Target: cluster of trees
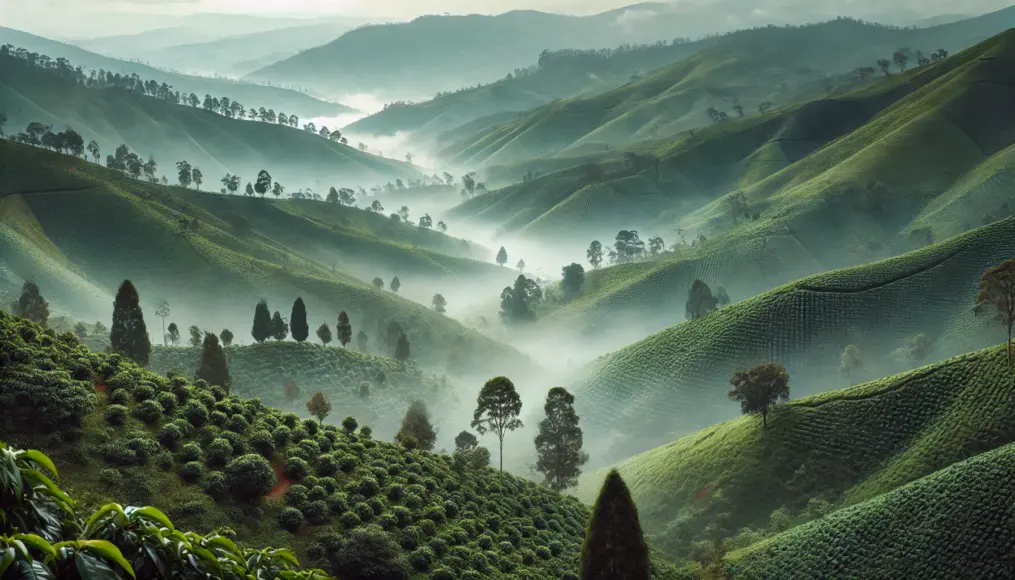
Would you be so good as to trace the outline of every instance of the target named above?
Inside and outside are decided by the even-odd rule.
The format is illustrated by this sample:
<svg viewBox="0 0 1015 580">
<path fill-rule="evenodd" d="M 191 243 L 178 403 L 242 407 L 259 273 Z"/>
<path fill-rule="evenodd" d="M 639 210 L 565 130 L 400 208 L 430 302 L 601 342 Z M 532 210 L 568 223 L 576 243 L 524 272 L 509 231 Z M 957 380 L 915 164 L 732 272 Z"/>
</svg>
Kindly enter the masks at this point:
<svg viewBox="0 0 1015 580">
<path fill-rule="evenodd" d="M 613 248 L 604 249 L 602 243 L 597 240 L 592 241 L 586 253 L 586 259 L 592 265 L 593 269 L 598 269 L 603 262 L 604 256 L 608 258 L 610 264 L 614 265 L 635 262 L 649 257 L 654 258 L 665 252 L 666 247 L 663 239 L 657 235 L 649 239 L 647 249 L 645 242 L 641 240 L 637 230 L 621 230 L 615 238 Z"/>
<path fill-rule="evenodd" d="M 528 278 L 522 274 L 517 277 L 513 285 L 503 288 L 500 297 L 500 309 L 499 313 L 502 320 L 506 322 L 518 322 L 531 321 L 535 319 L 535 313 L 534 308 L 543 301 L 543 291 L 535 280 Z"/>
<path fill-rule="evenodd" d="M 720 308 L 729 304 L 731 300 L 726 290 L 721 286 L 717 287 L 716 295 L 713 295 L 710 287 L 700 279 L 696 279 L 692 283 L 689 290 L 687 300 L 685 304 L 685 317 L 689 320 L 693 320 L 705 317 L 710 313 Z"/>
<path fill-rule="evenodd" d="M 30 122 L 27 126 L 25 131 L 12 136 L 13 141 L 76 156 L 82 156 L 85 150 L 85 144 L 82 136 L 70 127 L 58 133 L 52 133 L 52 126 L 46 125 L 39 122 Z M 0 136 L 2 136 L 2 126 L 6 121 L 5 117 L 0 124 Z"/>
</svg>

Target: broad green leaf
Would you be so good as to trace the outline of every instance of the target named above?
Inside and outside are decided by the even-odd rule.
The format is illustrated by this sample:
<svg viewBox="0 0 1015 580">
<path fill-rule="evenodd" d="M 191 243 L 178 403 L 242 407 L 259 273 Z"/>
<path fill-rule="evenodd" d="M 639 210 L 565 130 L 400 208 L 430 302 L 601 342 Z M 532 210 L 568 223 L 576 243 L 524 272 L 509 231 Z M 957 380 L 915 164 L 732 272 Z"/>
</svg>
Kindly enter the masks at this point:
<svg viewBox="0 0 1015 580">
<path fill-rule="evenodd" d="M 74 557 L 75 566 L 82 580 L 118 580 L 118 577 L 114 569 L 105 562 L 99 559 L 82 552 L 77 552 Z"/>
<path fill-rule="evenodd" d="M 9 544 L 16 549 L 17 552 L 21 554 L 23 560 L 32 561 L 32 558 L 27 548 L 23 542 L 17 539 L 12 538 L 9 540 Z"/>
<path fill-rule="evenodd" d="M 5 450 L 0 456 L 0 482 L 6 490 L 10 490 L 15 497 L 21 497 L 24 492 L 22 481 L 21 470 L 17 466 L 11 453 Z"/>
<path fill-rule="evenodd" d="M 120 505 L 114 503 L 110 503 L 103 506 L 91 515 L 86 521 L 82 537 L 88 538 L 99 529 L 100 524 L 105 524 L 106 519 L 120 515 L 126 521 L 126 515 Z"/>
<path fill-rule="evenodd" d="M 147 506 L 149 507 L 136 508 L 131 510 L 131 515 L 137 514 L 138 515 L 157 522 L 164 527 L 173 532 L 175 529 L 171 521 L 164 513 L 153 507 Z"/>
<path fill-rule="evenodd" d="M 55 465 L 49 457 L 37 450 L 28 450 L 20 453 L 18 457 L 33 461 L 47 470 L 55 476 L 58 476 L 58 472 Z"/>
<path fill-rule="evenodd" d="M 215 546 L 220 547 L 227 551 L 229 555 L 239 559 L 242 553 L 238 546 L 229 539 L 223 536 L 216 536 L 205 540 L 205 544 L 209 546 Z"/>
<path fill-rule="evenodd" d="M 13 580 L 55 580 L 55 576 L 49 568 L 38 559 L 32 562 L 20 561 L 16 563 L 16 572 Z"/>
<path fill-rule="evenodd" d="M 36 469 L 25 469 L 21 472 L 26 478 L 36 481 L 43 486 L 57 499 L 69 506 L 74 504 L 73 500 L 45 475 L 40 471 Z"/>
<path fill-rule="evenodd" d="M 48 541 L 40 536 L 33 534 L 16 534 L 13 538 L 21 541 L 30 546 L 35 548 L 48 556 L 55 558 L 56 556 L 56 551 Z"/>
<path fill-rule="evenodd" d="M 135 577 L 133 569 L 116 546 L 108 541 L 92 539 L 94 540 L 82 540 L 78 542 L 78 546 L 79 550 L 86 550 L 97 554 L 107 560 L 112 560 L 121 566 L 131 577 Z"/>
<path fill-rule="evenodd" d="M 15 550 L 11 547 L 8 547 L 0 552 L 0 577 L 2 577 L 7 569 L 11 564 L 15 562 L 16 556 Z"/>
</svg>

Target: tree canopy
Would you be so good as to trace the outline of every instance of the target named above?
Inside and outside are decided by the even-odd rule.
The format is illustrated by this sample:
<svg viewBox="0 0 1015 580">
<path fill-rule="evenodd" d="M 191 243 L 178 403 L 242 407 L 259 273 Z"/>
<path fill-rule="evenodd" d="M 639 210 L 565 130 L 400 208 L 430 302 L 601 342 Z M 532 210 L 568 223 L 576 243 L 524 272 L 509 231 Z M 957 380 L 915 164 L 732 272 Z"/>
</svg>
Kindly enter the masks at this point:
<svg viewBox="0 0 1015 580">
<path fill-rule="evenodd" d="M 114 303 L 113 317 L 110 333 L 111 348 L 113 352 L 122 354 L 143 366 L 147 366 L 151 350 L 151 346 L 139 301 L 139 297 L 136 289 L 130 280 L 124 280 L 117 292 Z"/>
<path fill-rule="evenodd" d="M 26 280 L 22 286 L 22 291 L 18 301 L 13 303 L 11 307 L 12 313 L 42 326 L 46 326 L 49 318 L 49 307 L 48 303 L 41 295 L 39 288 L 35 282 Z"/>
<path fill-rule="evenodd" d="M 477 405 L 470 425 L 481 434 L 492 432 L 498 437 L 500 448 L 500 469 L 503 470 L 503 440 L 506 433 L 522 427 L 523 423 L 518 417 L 522 408 L 522 402 L 512 381 L 506 377 L 500 376 L 489 380 L 485 383 L 477 399 Z"/>
<path fill-rule="evenodd" d="M 202 379 L 212 386 L 221 386 L 228 393 L 231 389 L 231 379 L 225 354 L 217 336 L 211 333 L 205 333 L 201 360 L 196 379 Z"/>
<path fill-rule="evenodd" d="M 789 375 L 781 365 L 774 363 L 764 363 L 745 371 L 740 371 L 734 374 L 730 381 L 734 388 L 728 394 L 729 398 L 740 403 L 743 414 L 761 413 L 763 420 L 763 428 L 767 430 L 767 415 L 774 405 L 789 400 Z"/>
<path fill-rule="evenodd" d="M 407 436 L 414 436 L 420 449 L 427 451 L 432 451 L 436 443 L 437 431 L 432 425 L 429 411 L 423 401 L 415 400 L 410 406 L 395 437 L 396 442 L 400 442 Z"/>
<path fill-rule="evenodd" d="M 256 342 L 262 343 L 274 334 L 272 318 L 266 300 L 262 299 L 258 303 L 255 308 L 254 320 L 251 333 Z"/>
<path fill-rule="evenodd" d="M 536 470 L 545 475 L 551 489 L 559 492 L 576 485 L 583 465 L 589 460 L 588 454 L 583 451 L 583 433 L 578 424 L 579 419 L 574 409 L 574 396 L 562 387 L 554 387 L 549 391 L 544 408 L 546 418 L 540 422 L 538 435 L 535 439 L 537 457 Z"/>
<path fill-rule="evenodd" d="M 338 322 L 336 327 L 338 340 L 342 345 L 344 349 L 352 338 L 352 327 L 348 315 L 345 311 L 341 311 L 338 317 Z"/>
<path fill-rule="evenodd" d="M 309 336 L 309 326 L 307 320 L 307 314 L 305 305 L 301 297 L 297 297 L 293 305 L 289 322 L 290 329 L 293 339 L 301 343 L 305 341 Z"/>
</svg>

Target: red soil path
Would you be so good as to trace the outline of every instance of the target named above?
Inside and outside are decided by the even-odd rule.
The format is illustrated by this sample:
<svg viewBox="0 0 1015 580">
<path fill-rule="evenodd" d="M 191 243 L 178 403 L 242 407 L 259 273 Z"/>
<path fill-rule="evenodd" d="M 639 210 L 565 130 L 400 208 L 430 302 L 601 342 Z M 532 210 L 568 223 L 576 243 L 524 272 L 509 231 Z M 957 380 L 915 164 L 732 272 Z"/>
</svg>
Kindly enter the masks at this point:
<svg viewBox="0 0 1015 580">
<path fill-rule="evenodd" d="M 289 488 L 294 482 L 284 474 L 283 463 L 281 460 L 275 460 L 272 465 L 273 468 L 276 474 L 276 483 L 272 489 L 267 495 L 266 498 L 271 500 L 280 498 Z"/>
</svg>

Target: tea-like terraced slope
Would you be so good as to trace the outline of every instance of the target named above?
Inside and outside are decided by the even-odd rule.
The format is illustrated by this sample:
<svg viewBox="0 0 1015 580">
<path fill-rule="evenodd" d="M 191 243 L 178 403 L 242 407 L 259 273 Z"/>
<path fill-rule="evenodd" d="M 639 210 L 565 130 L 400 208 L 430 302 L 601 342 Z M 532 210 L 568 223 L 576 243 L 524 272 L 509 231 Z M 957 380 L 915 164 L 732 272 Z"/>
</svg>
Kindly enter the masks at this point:
<svg viewBox="0 0 1015 580">
<path fill-rule="evenodd" d="M 1015 536 L 1015 488 L 1011 475 L 1015 467 L 1015 445 L 1008 445 L 957 464 L 870 501 L 829 515 L 818 521 L 795 528 L 772 539 L 730 555 L 730 569 L 736 579 L 759 579 L 793 577 L 810 578 L 918 578 L 930 580 L 961 578 L 1012 578 L 1015 574 L 1011 551 Z"/>
<path fill-rule="evenodd" d="M 305 411 L 305 403 L 315 391 L 322 391 L 335 408 L 340 408 L 371 426 L 379 437 L 390 438 L 394 436 L 411 401 L 417 398 L 426 402 L 437 425 L 447 425 L 453 405 L 459 402 L 453 385 L 449 385 L 447 376 L 434 376 L 413 365 L 401 365 L 388 356 L 376 356 L 334 346 L 271 341 L 248 346 L 231 346 L 224 349 L 233 382 L 231 392 L 246 397 L 256 397 L 269 406 L 301 413 Z M 154 347 L 150 364 L 151 369 L 161 374 L 175 370 L 192 377 L 200 366 L 201 348 L 176 348 Z M 453 427 L 449 426 L 440 431 L 440 445 L 452 449 Z M 293 401 L 287 400 L 284 387 L 291 380 L 301 389 Z M 365 383 L 366 391 L 360 392 Z"/>
<path fill-rule="evenodd" d="M 641 143 L 636 151 L 651 157 L 625 164 L 622 153 L 574 161 L 575 167 L 564 169 L 472 199 L 450 212 L 456 221 L 469 220 L 500 231 L 542 240 L 584 242 L 626 229 L 672 237 L 674 227 L 706 235 L 715 247 L 768 235 L 792 233 L 809 254 L 827 268 L 841 266 L 841 249 L 875 240 L 888 247 L 898 246 L 920 228 L 929 228 L 929 236 L 939 240 L 983 223 L 989 213 L 996 219 L 1012 212 L 1004 189 L 1015 154 L 1015 139 L 1011 129 L 1012 75 L 1006 63 L 1015 57 L 1015 32 L 1007 32 L 931 66 L 912 70 L 852 91 L 679 135 L 672 140 Z M 759 220 L 730 221 L 727 194 L 739 189 L 745 193 L 748 214 L 759 214 Z"/>
<path fill-rule="evenodd" d="M 970 21 L 923 29 L 899 31 L 843 19 L 815 25 L 788 28 L 766 27 L 733 34 L 711 42 L 703 42 L 700 50 L 637 81 L 600 94 L 556 102 L 534 110 L 522 118 L 477 133 L 472 139 L 441 154 L 460 163 L 504 164 L 552 154 L 573 155 L 612 148 L 643 139 L 669 135 L 708 124 L 707 107 L 716 106 L 734 116 L 731 106 L 738 101 L 752 113 L 765 100 L 781 106 L 807 94 L 823 94 L 833 86 L 828 77 L 847 74 L 859 66 L 875 66 L 875 62 L 904 46 L 929 54 L 940 47 L 954 53 L 1002 32 L 1015 24 L 1015 11 L 1008 9 L 977 19 L 982 25 L 970 27 Z"/>
<path fill-rule="evenodd" d="M 61 484 L 82 502 L 101 504 L 112 500 L 153 505 L 165 511 L 178 525 L 205 532 L 221 526 L 231 527 L 246 544 L 292 546 L 305 564 L 314 565 L 336 537 L 367 524 L 379 524 L 403 547 L 414 577 L 421 580 L 447 567 L 463 579 L 489 578 L 506 580 L 521 577 L 554 580 L 574 571 L 590 510 L 576 499 L 560 495 L 536 484 L 489 468 L 470 467 L 448 456 L 413 450 L 375 439 L 361 429 L 338 429 L 331 420 L 346 416 L 345 408 L 335 407 L 325 424 L 265 406 L 259 399 L 244 399 L 181 377 L 156 375 L 123 358 L 89 351 L 68 334 L 58 335 L 0 311 L 0 404 L 6 410 L 0 417 L 4 438 L 19 447 L 42 449 L 61 465 Z M 656 578 L 668 578 L 670 570 L 660 564 Z M 256 466 L 243 478 L 240 465 Z M 307 549 L 320 542 L 326 549 Z"/>
<path fill-rule="evenodd" d="M 719 513 L 729 513 L 729 532 L 743 528 L 772 529 L 779 509 L 795 519 L 814 517 L 811 499 L 832 502 L 823 511 L 866 501 L 977 454 L 1015 441 L 1015 375 L 1008 367 L 1003 347 L 994 347 L 861 385 L 792 401 L 769 415 L 767 431 L 757 416 L 743 417 L 707 428 L 622 462 L 618 467 L 628 483 L 653 542 L 676 555 L 685 556 L 690 544 L 686 538 L 700 536 L 705 525 Z M 591 475 L 583 495 L 593 494 L 597 476 Z"/>
<path fill-rule="evenodd" d="M 98 287 L 110 296 L 125 277 L 137 285 L 150 318 L 158 301 L 165 298 L 173 305 L 172 319 L 184 330 L 192 324 L 211 329 L 232 328 L 239 340 L 245 340 L 256 302 L 264 297 L 272 308 L 287 315 L 296 296 L 303 296 L 313 330 L 323 321 L 334 327 L 339 311 L 347 310 L 356 328 L 371 330 L 396 320 L 409 335 L 414 362 L 444 366 L 453 348 L 463 360 L 486 361 L 505 372 L 528 365 L 518 352 L 468 330 L 453 320 L 387 291 L 378 291 L 366 282 L 333 267 L 339 259 L 356 266 L 341 247 L 355 239 L 358 259 L 375 261 L 374 271 L 384 276 L 385 261 L 391 261 L 393 271 L 405 266 L 452 285 L 454 268 L 460 268 L 463 275 L 485 269 L 486 265 L 384 239 L 383 226 L 370 231 L 382 218 L 358 210 L 329 208 L 323 202 L 315 213 L 303 203 L 280 203 L 258 199 L 203 195 L 133 180 L 82 160 L 4 141 L 0 143 L 0 188 L 2 204 L 18 206 L 19 211 L 4 214 L 4 240 L 15 240 L 3 248 L 8 267 L 20 278 L 38 277 L 44 296 L 53 296 L 54 307 L 87 321 L 108 320 L 111 300 L 92 299 L 87 289 Z M 355 215 L 360 224 L 342 225 L 348 215 Z M 71 288 L 62 287 L 65 279 L 79 282 Z M 181 219 L 191 224 L 183 231 Z M 431 232 L 425 238 L 442 236 Z"/>
<path fill-rule="evenodd" d="M 242 185 L 253 181 L 260 170 L 265 169 L 291 191 L 304 187 L 326 192 L 330 185 L 351 186 L 373 184 L 419 176 L 418 170 L 409 164 L 368 154 L 352 147 L 327 140 L 299 129 L 273 124 L 232 118 L 194 107 L 179 105 L 117 89 L 89 88 L 57 75 L 54 71 L 35 67 L 16 57 L 1 55 L 0 63 L 0 107 L 7 112 L 6 133 L 22 132 L 31 121 L 53 126 L 55 133 L 70 125 L 86 140 L 95 140 L 101 147 L 103 158 L 124 143 L 144 159 L 153 154 L 159 164 L 160 172 L 175 181 L 175 162 L 186 160 L 203 171 L 208 188 L 218 192 L 220 178 L 227 173 L 243 176 Z"/>
<path fill-rule="evenodd" d="M 886 360 L 885 354 L 902 346 L 907 336 L 924 332 L 931 342 L 926 361 L 942 358 L 1000 342 L 1004 334 L 1001 325 L 973 314 L 979 278 L 984 270 L 1015 255 L 1015 218 L 1008 219 L 896 258 L 808 277 L 714 312 L 704 318 L 675 325 L 603 358 L 589 367 L 585 377 L 574 384 L 578 412 L 586 426 L 587 439 L 599 437 L 614 448 L 601 450 L 598 455 L 616 460 L 735 415 L 737 406 L 727 400 L 728 380 L 734 371 L 765 362 L 777 362 L 789 369 L 792 392 L 798 396 L 824 391 L 846 383 L 838 374 L 839 357 L 846 345 L 855 344 L 864 356 L 868 378 L 899 370 L 907 364 Z"/>
</svg>

